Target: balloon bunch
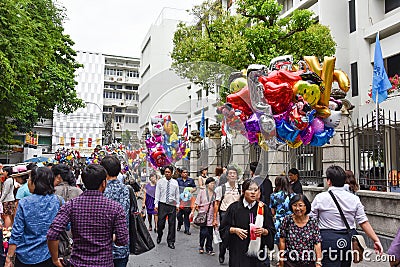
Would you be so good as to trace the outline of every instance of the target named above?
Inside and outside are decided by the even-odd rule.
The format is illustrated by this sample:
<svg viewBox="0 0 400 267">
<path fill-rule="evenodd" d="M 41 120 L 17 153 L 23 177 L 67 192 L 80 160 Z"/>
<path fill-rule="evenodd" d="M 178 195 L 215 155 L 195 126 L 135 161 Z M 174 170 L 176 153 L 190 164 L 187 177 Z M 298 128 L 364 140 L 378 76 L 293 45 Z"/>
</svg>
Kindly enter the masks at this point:
<svg viewBox="0 0 400 267">
<path fill-rule="evenodd" d="M 67 149 L 63 147 L 62 149 L 58 148 L 56 152 L 55 151 L 54 160 L 59 163 L 63 163 L 68 165 L 73 166 L 75 162 L 81 158 L 80 153 L 78 150 L 74 151 L 67 148 Z"/>
<path fill-rule="evenodd" d="M 152 124 L 151 134 L 145 141 L 147 149 L 148 155 L 147 159 L 153 166 L 158 167 L 162 167 L 176 162 L 182 158 L 182 157 L 186 157 L 189 151 L 185 142 L 178 137 L 179 133 L 179 128 L 175 121 L 172 121 L 169 115 L 162 117 L 162 115 L 158 115 L 151 118 L 151 126 Z"/>
<path fill-rule="evenodd" d="M 334 128 L 340 124 L 342 103 L 330 97 L 332 83 L 337 82 L 340 89 L 345 92 L 349 91 L 350 83 L 348 77 L 343 71 L 334 69 L 335 57 L 325 57 L 322 67 L 316 57 L 306 57 L 296 67 L 290 62 L 276 62 L 270 65 L 271 71 L 262 65 L 250 65 L 247 71 L 247 85 L 243 85 L 243 76 L 240 80 L 243 87 L 239 90 L 235 79 L 231 84 L 236 90 L 227 96 L 227 103 L 223 106 L 218 108 L 217 113 L 224 114 L 225 122 L 231 128 L 240 132 L 245 135 L 250 143 L 258 143 L 263 149 L 276 148 L 280 142 L 285 142 L 292 148 L 296 148 L 301 145 L 322 146 L 328 143 L 335 133 Z"/>
</svg>

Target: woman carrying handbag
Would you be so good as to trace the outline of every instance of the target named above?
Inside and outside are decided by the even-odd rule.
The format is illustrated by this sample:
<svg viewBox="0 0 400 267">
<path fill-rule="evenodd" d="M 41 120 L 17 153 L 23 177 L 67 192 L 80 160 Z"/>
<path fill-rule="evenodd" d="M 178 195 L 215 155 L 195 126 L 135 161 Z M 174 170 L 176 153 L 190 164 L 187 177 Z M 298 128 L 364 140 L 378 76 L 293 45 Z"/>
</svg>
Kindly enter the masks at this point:
<svg viewBox="0 0 400 267">
<path fill-rule="evenodd" d="M 212 246 L 213 238 L 213 228 L 212 224 L 213 220 L 215 195 L 214 191 L 215 185 L 215 178 L 210 177 L 205 180 L 205 189 L 201 189 L 198 195 L 195 203 L 195 207 L 193 208 L 189 218 L 193 218 L 194 211 L 197 210 L 199 212 L 197 216 L 203 216 L 205 213 L 205 218 L 204 223 L 200 224 L 200 234 L 199 253 L 202 254 L 205 252 L 209 255 L 213 256 L 215 253 L 213 250 L 213 244 Z M 206 250 L 204 252 L 204 243 Z M 201 218 L 195 218 L 195 220 Z"/>
</svg>

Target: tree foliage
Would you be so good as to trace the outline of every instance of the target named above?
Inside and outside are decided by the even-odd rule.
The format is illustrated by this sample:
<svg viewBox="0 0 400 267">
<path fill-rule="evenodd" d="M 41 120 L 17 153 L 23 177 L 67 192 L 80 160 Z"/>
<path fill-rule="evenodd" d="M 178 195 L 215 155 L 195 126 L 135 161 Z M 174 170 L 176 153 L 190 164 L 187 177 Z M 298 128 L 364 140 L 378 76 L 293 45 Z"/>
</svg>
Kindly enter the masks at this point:
<svg viewBox="0 0 400 267">
<path fill-rule="evenodd" d="M 174 46 L 171 56 L 173 60 L 173 68 L 179 75 L 192 81 L 203 85 L 212 83 L 217 73 L 223 73 L 226 82 L 227 78 L 225 74 L 229 69 L 239 70 L 247 68 L 251 64 L 263 64 L 268 66 L 271 59 L 278 56 L 292 54 L 295 61 L 302 59 L 306 55 L 314 55 L 322 60 L 324 56 L 332 56 L 335 52 L 335 44 L 328 27 L 321 25 L 313 20 L 313 13 L 308 10 L 295 10 L 289 17 L 279 18 L 283 7 L 274 0 L 236 0 L 238 15 L 231 15 L 222 9 L 218 1 L 207 0 L 202 4 L 193 8 L 192 13 L 196 18 L 196 25 L 179 24 L 173 40 Z M 223 72 L 218 72 L 221 68 Z"/>
<path fill-rule="evenodd" d="M 63 33 L 62 21 L 65 17 L 63 9 L 54 5 L 51 0 L 1 0 L 0 5 L 0 123 L 0 144 L 9 143 L 15 129 L 22 132 L 30 130 L 40 118 L 51 118 L 56 107 L 60 112 L 67 113 L 72 112 L 78 108 L 84 106 L 82 100 L 78 98 L 75 89 L 75 71 L 81 66 L 75 59 L 76 53 L 72 48 L 73 43 L 69 36 Z"/>
</svg>

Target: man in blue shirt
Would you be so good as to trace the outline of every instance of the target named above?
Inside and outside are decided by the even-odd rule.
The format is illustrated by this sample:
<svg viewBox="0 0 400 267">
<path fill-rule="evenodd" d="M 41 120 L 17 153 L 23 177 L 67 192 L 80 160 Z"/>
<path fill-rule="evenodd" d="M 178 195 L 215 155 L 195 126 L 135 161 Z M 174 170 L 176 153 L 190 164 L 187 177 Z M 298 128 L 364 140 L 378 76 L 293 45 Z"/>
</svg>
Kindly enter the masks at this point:
<svg viewBox="0 0 400 267">
<path fill-rule="evenodd" d="M 123 208 L 125 213 L 126 219 L 127 227 L 129 227 L 129 212 L 130 206 L 129 189 L 124 184 L 120 182 L 117 178 L 121 171 L 121 164 L 118 158 L 114 156 L 107 156 L 101 160 L 101 165 L 107 170 L 107 184 L 104 192 L 104 196 L 109 199 L 113 200 L 119 203 Z M 123 246 L 117 246 L 113 243 L 113 262 L 115 267 L 126 267 L 129 260 L 129 245 Z"/>
<path fill-rule="evenodd" d="M 179 186 L 179 190 L 181 195 L 181 202 L 180 209 L 177 215 L 178 222 L 177 231 L 181 231 L 180 230 L 183 224 L 185 228 L 184 233 L 188 235 L 191 235 L 190 230 L 190 223 L 189 216 L 191 212 L 191 196 L 196 190 L 196 186 L 194 181 L 192 178 L 188 177 L 188 169 L 184 167 L 182 169 L 181 176 L 177 180 Z M 188 187 L 192 189 L 186 189 L 186 191 L 189 191 L 190 195 L 188 199 L 187 200 L 188 195 L 187 194 L 183 194 L 184 190 Z"/>
</svg>

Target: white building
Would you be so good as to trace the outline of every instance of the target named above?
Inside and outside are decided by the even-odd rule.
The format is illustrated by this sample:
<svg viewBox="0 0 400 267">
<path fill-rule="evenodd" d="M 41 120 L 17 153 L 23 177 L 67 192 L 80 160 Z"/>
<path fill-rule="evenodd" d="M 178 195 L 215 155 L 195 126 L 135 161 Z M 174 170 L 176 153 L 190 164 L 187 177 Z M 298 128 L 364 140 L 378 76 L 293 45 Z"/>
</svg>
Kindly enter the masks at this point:
<svg viewBox="0 0 400 267">
<path fill-rule="evenodd" d="M 58 147 L 65 147 L 78 150 L 84 155 L 92 153 L 95 146 L 105 144 L 116 141 L 122 141 L 123 133 L 128 130 L 132 136 L 136 137 L 138 128 L 138 105 L 139 67 L 140 63 L 139 59 L 135 58 L 106 55 L 100 53 L 82 52 L 77 52 L 77 61 L 85 66 L 79 69 L 76 74 L 76 79 L 77 83 L 76 90 L 78 95 L 86 104 L 86 108 L 81 108 L 73 113 L 67 115 L 56 112 L 54 113 L 52 133 L 52 149 L 53 153 Z"/>
<path fill-rule="evenodd" d="M 346 97 L 356 106 L 352 114 L 353 119 L 360 118 L 371 112 L 376 106 L 372 103 L 365 103 L 369 101 L 368 91 L 372 84 L 375 41 L 376 34 L 379 32 L 382 52 L 386 67 L 387 72 L 389 77 L 400 73 L 400 48 L 399 44 L 400 36 L 400 1 L 396 0 L 339 0 L 335 1 L 323 0 L 278 0 L 284 7 L 282 16 L 286 16 L 292 13 L 296 9 L 309 9 L 313 11 L 320 23 L 329 27 L 336 44 L 336 68 L 344 70 L 348 74 L 351 81 L 351 88 Z M 395 97 L 391 97 L 380 106 L 386 110 L 396 110 L 395 102 L 399 100 Z"/>
<path fill-rule="evenodd" d="M 204 108 L 205 114 L 205 125 L 207 126 L 215 120 L 215 112 L 216 94 L 209 94 L 194 84 L 177 76 L 175 72 L 170 69 L 172 61 L 170 54 L 173 49 L 173 37 L 179 22 L 183 22 L 190 23 L 192 19 L 185 10 L 181 10 L 169 8 L 164 8 L 156 21 L 150 28 L 143 42 L 141 54 L 141 84 L 139 88 L 141 110 L 139 122 L 141 132 L 148 126 L 150 118 L 158 114 L 167 115 L 171 115 L 172 120 L 175 120 L 182 131 L 187 120 L 189 125 L 189 130 L 199 129 L 202 112 L 202 108 Z"/>
</svg>

